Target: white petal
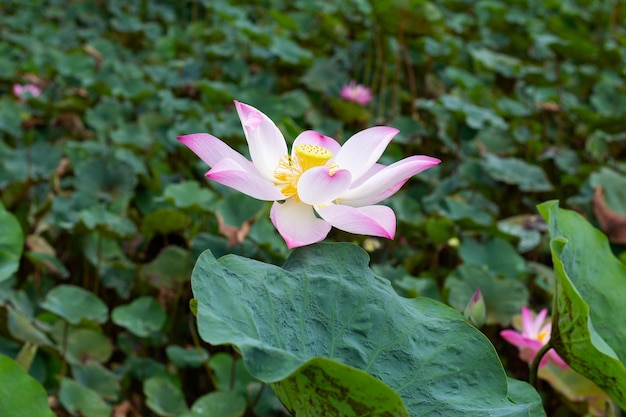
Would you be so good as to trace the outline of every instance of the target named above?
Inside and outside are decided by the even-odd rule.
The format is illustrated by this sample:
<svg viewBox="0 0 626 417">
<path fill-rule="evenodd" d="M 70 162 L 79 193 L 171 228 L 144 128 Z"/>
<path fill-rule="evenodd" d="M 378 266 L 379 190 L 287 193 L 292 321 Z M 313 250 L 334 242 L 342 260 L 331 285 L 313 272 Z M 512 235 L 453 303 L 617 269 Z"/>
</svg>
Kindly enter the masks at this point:
<svg viewBox="0 0 626 417">
<path fill-rule="evenodd" d="M 302 202 L 310 205 L 314 205 L 332 202 L 340 195 L 348 190 L 351 182 L 351 173 L 347 170 L 339 170 L 330 175 L 330 170 L 325 166 L 311 168 L 304 172 L 299 178 L 297 187 L 298 195 Z"/>
<path fill-rule="evenodd" d="M 236 108 L 240 118 L 248 144 L 251 158 L 255 166 L 258 170 L 267 180 L 272 181 L 274 177 L 274 172 L 278 165 L 280 159 L 287 154 L 287 146 L 282 134 L 274 123 L 264 114 L 255 108 L 251 106 L 235 101 Z"/>
<path fill-rule="evenodd" d="M 375 204 L 392 195 L 411 177 L 440 163 L 439 159 L 426 156 L 411 156 L 386 167 L 372 175 L 366 180 L 359 185 L 350 189 L 340 196 L 339 203 L 354 206 L 358 206 Z"/>
<path fill-rule="evenodd" d="M 250 196 L 261 200 L 272 201 L 281 200 L 285 198 L 277 186 L 267 180 L 257 172 L 251 172 L 241 167 L 237 162 L 230 159 L 223 159 L 216 164 L 206 175 L 206 177 Z"/>
<path fill-rule="evenodd" d="M 330 205 L 322 207 L 316 207 L 317 211 L 323 219 L 329 222 L 332 226 L 344 231 L 357 234 L 377 236 L 393 239 L 396 228 L 396 221 L 395 214 L 391 208 L 379 205 L 361 207 L 357 208 L 343 205 Z"/>
<path fill-rule="evenodd" d="M 398 132 L 398 130 L 394 128 L 383 126 L 376 126 L 357 133 L 346 141 L 338 153 L 334 161 L 342 169 L 347 169 L 351 172 L 353 181 L 357 180 L 373 166 L 379 159 L 389 143 Z"/>
<path fill-rule="evenodd" d="M 283 204 L 276 202 L 272 205 L 270 216 L 272 222 L 287 244 L 288 248 L 293 248 L 307 245 L 321 241 L 326 237 L 331 228 L 330 224 L 323 220 L 316 217 L 312 207 L 300 202 L 294 198 L 289 198 Z"/>
<path fill-rule="evenodd" d="M 376 163 L 366 172 L 357 180 L 352 182 L 351 187 L 351 188 L 355 188 L 363 183 L 374 175 L 379 172 L 383 169 L 387 167 L 387 166 L 382 164 Z"/>
</svg>

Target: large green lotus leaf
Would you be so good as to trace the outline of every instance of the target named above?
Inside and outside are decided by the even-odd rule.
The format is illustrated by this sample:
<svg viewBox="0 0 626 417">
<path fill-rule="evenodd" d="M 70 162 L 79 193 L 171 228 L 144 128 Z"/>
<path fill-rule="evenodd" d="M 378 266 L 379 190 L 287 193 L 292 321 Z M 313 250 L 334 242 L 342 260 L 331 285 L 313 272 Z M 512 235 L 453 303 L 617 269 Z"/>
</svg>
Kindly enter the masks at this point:
<svg viewBox="0 0 626 417">
<path fill-rule="evenodd" d="M 46 391 L 37 381 L 26 373 L 15 361 L 4 355 L 0 354 L 0 381 L 4 381 L 0 385 L 0 415 L 4 417 L 30 417 L 34 416 L 47 417 L 54 417 L 54 413 L 50 409 L 48 404 Z"/>
<path fill-rule="evenodd" d="M 0 281 L 6 280 L 18 269 L 21 255 L 23 250 L 24 242 L 24 238 L 21 226 L 15 216 L 10 213 L 0 203 Z"/>
<path fill-rule="evenodd" d="M 73 324 L 78 324 L 84 319 L 92 320 L 98 323 L 105 323 L 108 319 L 108 308 L 104 302 L 94 294 L 79 287 L 70 285 L 58 285 L 48 292 L 44 300 L 41 304 L 41 307 L 58 315 Z"/>
<path fill-rule="evenodd" d="M 306 398 L 321 408 L 294 410 L 300 415 L 329 415 L 342 416 L 361 415 L 359 409 L 377 410 L 367 415 L 407 415 L 398 409 L 397 399 L 382 381 L 398 393 L 412 416 L 437 413 L 441 415 L 508 416 L 531 416 L 531 403 L 514 404 L 507 396 L 507 379 L 493 347 L 485 337 L 451 308 L 428 298 L 405 299 L 398 296 L 387 280 L 378 277 L 369 269 L 367 252 L 351 244 L 322 243 L 295 250 L 282 268 L 230 254 L 217 260 L 206 250 L 200 257 L 192 274 L 192 287 L 198 303 L 198 326 L 202 338 L 213 345 L 230 344 L 237 346 L 250 373 L 262 381 L 274 384 L 283 402 L 295 407 Z M 379 392 L 378 396 L 364 398 L 355 391 L 355 383 L 364 392 Z M 333 397 L 325 400 L 325 389 L 333 390 Z M 382 396 L 390 401 L 376 401 Z"/>
<path fill-rule="evenodd" d="M 538 206 L 540 213 L 549 224 L 552 256 L 555 272 L 555 305 L 552 317 L 552 330 L 551 341 L 559 355 L 575 370 L 590 379 L 607 392 L 622 408 L 626 408 L 626 328 L 622 325 L 626 314 L 626 265 L 613 256 L 606 236 L 596 229 L 577 213 L 559 208 L 557 201 L 551 201 Z"/>
<path fill-rule="evenodd" d="M 529 404 L 530 406 L 529 416 L 542 415 L 544 414 L 543 406 L 541 397 L 537 395 L 537 391 L 529 383 L 511 378 L 508 378 L 508 389 L 509 399 L 518 404 Z"/>
<path fill-rule="evenodd" d="M 314 357 L 306 362 L 290 376 L 283 380 L 271 384 L 272 388 L 288 410 L 294 415 L 316 416 L 321 415 L 386 417 L 384 416 L 407 417 L 411 416 L 402 399 L 398 393 L 367 372 L 324 357 Z"/>
</svg>

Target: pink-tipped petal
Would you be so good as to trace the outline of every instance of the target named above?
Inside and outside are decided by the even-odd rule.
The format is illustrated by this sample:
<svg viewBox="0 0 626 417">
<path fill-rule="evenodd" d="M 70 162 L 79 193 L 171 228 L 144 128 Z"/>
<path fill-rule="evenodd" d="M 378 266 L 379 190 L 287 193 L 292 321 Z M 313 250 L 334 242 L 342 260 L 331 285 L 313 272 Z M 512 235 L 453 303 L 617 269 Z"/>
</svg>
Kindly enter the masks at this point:
<svg viewBox="0 0 626 417">
<path fill-rule="evenodd" d="M 353 181 L 357 180 L 371 168 L 376 163 L 383 153 L 389 143 L 398 132 L 395 128 L 384 126 L 377 126 L 358 132 L 346 141 L 336 156 L 334 162 L 336 162 L 341 169 L 349 169 L 352 175 Z"/>
<path fill-rule="evenodd" d="M 264 114 L 255 108 L 251 106 L 235 101 L 235 105 L 242 124 L 249 148 L 250 155 L 253 163 L 260 173 L 267 179 L 272 181 L 274 177 L 274 172 L 281 158 L 288 154 L 285 140 L 282 134 L 274 123 Z"/>
<path fill-rule="evenodd" d="M 554 349 L 551 349 L 546 355 L 550 361 L 556 365 L 558 367 L 562 369 L 566 369 L 570 367 L 569 366 L 558 354 Z"/>
<path fill-rule="evenodd" d="M 535 316 L 533 311 L 526 307 L 522 307 L 522 318 L 523 334 L 528 337 L 535 339 L 539 337 L 540 332 L 547 316 L 547 309 L 543 309 Z"/>
<path fill-rule="evenodd" d="M 206 175 L 206 177 L 257 199 L 269 201 L 283 200 L 285 197 L 275 185 L 264 178 L 258 173 L 248 171 L 240 166 L 237 162 L 230 159 L 223 159 L 216 164 Z"/>
<path fill-rule="evenodd" d="M 322 147 L 331 151 L 333 155 L 337 155 L 342 146 L 334 139 L 330 137 L 322 135 L 321 133 L 312 130 L 301 132 L 298 136 L 294 141 L 292 148 L 291 155 L 295 157 L 295 150 L 296 146 L 304 144 L 309 144 L 316 145 Z"/>
<path fill-rule="evenodd" d="M 327 221 L 334 227 L 350 233 L 384 237 L 389 239 L 393 239 L 395 235 L 396 223 L 395 213 L 389 207 L 377 205 L 361 207 L 357 208 L 343 205 L 330 205 L 323 207 L 316 207 L 317 211 L 323 219 Z"/>
<path fill-rule="evenodd" d="M 539 326 L 535 327 L 534 322 L 535 321 L 534 316 L 534 312 L 524 305 L 521 310 L 521 317 L 522 333 L 527 336 L 534 337 L 538 336 Z"/>
<path fill-rule="evenodd" d="M 288 248 L 293 248 L 307 245 L 318 242 L 324 239 L 331 229 L 331 225 L 325 221 L 316 217 L 312 207 L 302 203 L 294 198 L 289 198 L 283 204 L 276 202 L 271 206 L 270 219 L 287 244 Z"/>
<path fill-rule="evenodd" d="M 177 137 L 178 140 L 184 144 L 190 149 L 211 168 L 223 159 L 230 159 L 236 162 L 242 167 L 246 169 L 253 169 L 252 163 L 221 140 L 207 133 L 197 133 Z"/>
<path fill-rule="evenodd" d="M 527 346 L 526 338 L 520 333 L 516 331 L 512 330 L 503 330 L 499 333 L 501 337 L 511 344 L 519 348 Z"/>
<path fill-rule="evenodd" d="M 304 172 L 299 178 L 297 187 L 298 191 L 298 196 L 302 202 L 311 205 L 317 205 L 332 202 L 349 188 L 351 181 L 351 173 L 347 170 L 338 170 L 331 175 L 329 168 L 325 166 L 321 166 L 312 168 Z"/>
<path fill-rule="evenodd" d="M 427 156 L 411 156 L 386 167 L 374 174 L 360 185 L 349 190 L 340 196 L 340 203 L 358 207 L 358 206 L 375 204 L 390 196 L 394 193 L 411 177 L 442 162 L 438 159 Z"/>
</svg>

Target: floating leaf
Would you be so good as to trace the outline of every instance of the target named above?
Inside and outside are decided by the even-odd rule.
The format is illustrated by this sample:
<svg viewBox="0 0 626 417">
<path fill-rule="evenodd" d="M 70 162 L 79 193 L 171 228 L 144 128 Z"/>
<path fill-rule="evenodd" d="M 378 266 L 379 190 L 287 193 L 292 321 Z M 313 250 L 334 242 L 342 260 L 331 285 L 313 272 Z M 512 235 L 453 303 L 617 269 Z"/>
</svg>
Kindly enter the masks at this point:
<svg viewBox="0 0 626 417">
<path fill-rule="evenodd" d="M 551 191 L 553 187 L 542 168 L 536 165 L 532 165 L 520 159 L 514 158 L 501 158 L 492 154 L 485 154 L 483 162 L 483 167 L 494 180 L 518 186 L 520 190 L 536 192 Z"/>
<path fill-rule="evenodd" d="M 502 129 L 506 129 L 508 126 L 504 119 L 503 119 L 490 109 L 477 106 L 469 102 L 463 100 L 455 96 L 445 95 L 439 98 L 446 109 L 463 113 L 468 126 L 473 129 L 481 129 L 490 126 Z"/>
<path fill-rule="evenodd" d="M 94 294 L 79 287 L 70 285 L 58 285 L 49 291 L 41 304 L 41 307 L 58 315 L 73 324 L 78 324 L 84 319 L 92 320 L 98 323 L 105 323 L 108 319 L 108 308 L 105 303 Z"/>
<path fill-rule="evenodd" d="M 477 48 L 470 52 L 473 59 L 481 63 L 485 67 L 508 77 L 513 77 L 517 76 L 522 72 L 523 66 L 523 62 L 516 57 L 499 53 L 483 48 Z"/>
<path fill-rule="evenodd" d="M 476 265 L 462 264 L 447 277 L 445 287 L 449 291 L 448 300 L 449 304 L 459 311 L 463 311 L 476 289 L 480 288 L 484 298 L 487 310 L 487 324 L 499 323 L 505 326 L 511 322 L 512 317 L 519 313 L 522 306 L 527 305 L 529 297 L 528 290 L 521 281 L 509 278 L 497 278 L 484 269 Z"/>
<path fill-rule="evenodd" d="M 246 395 L 248 385 L 255 380 L 250 374 L 246 368 L 244 362 L 226 353 L 220 352 L 212 356 L 209 364 L 215 375 L 216 389 L 224 391 L 236 391 L 242 395 Z"/>
<path fill-rule="evenodd" d="M 150 409 L 160 416 L 167 417 L 178 417 L 182 414 L 189 411 L 181 389 L 177 386 L 166 376 L 157 376 L 147 379 L 144 383 L 144 392 L 146 396 L 146 404 Z"/>
<path fill-rule="evenodd" d="M 162 208 L 147 214 L 143 219 L 141 227 L 141 233 L 147 237 L 151 237 L 155 234 L 161 234 L 166 235 L 173 232 L 182 231 L 190 225 L 192 220 L 186 213 L 180 210 L 172 208 Z"/>
<path fill-rule="evenodd" d="M 120 394 L 121 388 L 118 376 L 111 371 L 96 361 L 89 361 L 86 363 L 76 363 L 72 365 L 72 375 L 77 382 L 93 390 L 107 400 L 116 400 Z"/>
<path fill-rule="evenodd" d="M 237 393 L 230 391 L 215 391 L 199 398 L 193 405 L 189 417 L 239 417 L 243 416 L 246 410 L 246 399 Z"/>
<path fill-rule="evenodd" d="M 560 356 L 575 370 L 590 379 L 609 394 L 622 408 L 626 408 L 626 328 L 615 323 L 626 315 L 626 265 L 612 255 L 606 236 L 592 226 L 580 215 L 572 211 L 560 209 L 556 200 L 539 205 L 539 212 L 549 224 L 551 239 L 550 243 L 556 278 L 555 309 L 552 313 L 552 329 L 551 342 Z"/>
<path fill-rule="evenodd" d="M 114 237 L 129 237 L 137 233 L 136 227 L 132 221 L 115 213 L 113 213 L 106 209 L 104 205 L 98 204 L 82 210 L 78 214 L 78 218 L 88 229 L 92 230 L 97 228 Z"/>
<path fill-rule="evenodd" d="M 163 193 L 162 199 L 166 201 L 171 201 L 177 208 L 184 209 L 194 208 L 204 210 L 211 210 L 213 207 L 217 199 L 214 193 L 205 187 L 206 188 L 201 188 L 199 183 L 195 181 L 188 181 L 180 184 L 168 184 Z"/>
<path fill-rule="evenodd" d="M 459 248 L 459 254 L 464 263 L 486 268 L 494 274 L 512 278 L 517 278 L 525 272 L 526 268 L 524 259 L 517 252 L 513 246 L 503 239 L 497 238 L 489 239 L 485 244 L 469 238 L 463 240 Z"/>
<path fill-rule="evenodd" d="M 297 412 L 313 415 L 357 415 L 360 407 L 391 415 L 407 415 L 403 401 L 414 416 L 431 413 L 435 410 L 443 415 L 488 415 L 529 416 L 530 404 L 513 404 L 506 396 L 507 379 L 493 348 L 487 339 L 456 312 L 442 304 L 427 298 L 406 299 L 398 297 L 387 280 L 378 278 L 368 267 L 368 256 L 355 245 L 320 243 L 295 250 L 283 268 L 232 255 L 217 260 L 207 251 L 200 256 L 192 275 L 192 288 L 198 303 L 198 326 L 202 338 L 213 345 L 232 344 L 237 346 L 250 373 L 262 381 L 276 384 L 277 392 Z M 322 408 L 296 409 L 306 397 Z M 374 398 L 359 395 L 358 389 L 377 394 Z M 325 400 L 325 389 L 332 390 L 332 396 Z M 381 403 L 374 399 L 382 397 L 391 401 Z M 289 378 L 293 386 L 283 382 Z M 401 399 L 390 388 L 397 390 Z M 308 386 L 307 379 L 315 382 Z"/>
<path fill-rule="evenodd" d="M 204 361 L 208 361 L 209 355 L 206 349 L 193 347 L 189 348 L 185 348 L 175 345 L 171 345 L 166 348 L 166 353 L 169 360 L 176 366 L 181 368 L 188 367 L 200 367 Z"/>
<path fill-rule="evenodd" d="M 626 91 L 626 86 L 623 79 L 613 72 L 609 71 L 602 71 L 600 81 L 594 87 L 590 100 L 592 105 L 599 114 L 605 117 L 620 118 L 626 116 L 626 98 L 624 94 Z"/>
<path fill-rule="evenodd" d="M 52 346 L 52 344 L 46 335 L 34 325 L 32 321 L 30 320 L 17 310 L 12 308 L 8 308 L 8 328 L 11 335 L 18 340 L 44 346 Z"/>
<path fill-rule="evenodd" d="M 147 281 L 156 288 L 167 288 L 176 289 L 183 282 L 189 278 L 190 262 L 190 256 L 188 251 L 178 246 L 171 245 L 164 248 L 153 261 L 141 267 L 139 275 L 142 279 Z"/>
<path fill-rule="evenodd" d="M 141 297 L 129 304 L 117 307 L 112 311 L 112 321 L 116 324 L 127 329 L 132 333 L 140 337 L 147 337 L 152 333 L 160 330 L 165 322 L 166 318 L 165 312 L 159 303 L 151 297 Z"/>
<path fill-rule="evenodd" d="M 499 230 L 510 235 L 518 237 L 519 241 L 517 245 L 517 250 L 522 253 L 527 252 L 537 247 L 541 242 L 541 231 L 545 228 L 545 224 L 538 215 L 535 214 L 531 215 L 520 215 L 501 220 L 497 224 Z"/>
<path fill-rule="evenodd" d="M 111 417 L 111 408 L 97 393 L 86 387 L 68 378 L 63 378 L 60 385 L 59 398 L 60 403 L 74 416 L 89 417 Z"/>
<path fill-rule="evenodd" d="M 55 415 L 50 409 L 47 399 L 47 394 L 43 387 L 33 378 L 26 373 L 15 361 L 4 355 L 0 354 L 0 381 L 4 381 L 0 385 L 0 414 L 4 417 L 54 417 Z"/>
<path fill-rule="evenodd" d="M 21 256 L 24 244 L 24 236 L 19 222 L 16 217 L 6 210 L 2 204 L 0 204 L 0 282 L 9 278 L 12 274 L 18 270 Z"/>
<path fill-rule="evenodd" d="M 137 180 L 134 169 L 128 164 L 119 160 L 109 159 L 97 159 L 85 159 L 78 163 L 75 169 L 76 173 L 76 187 L 78 192 L 104 199 L 107 201 L 111 201 L 131 195 L 137 183 Z"/>
<path fill-rule="evenodd" d="M 265 203 L 263 201 L 257 200 L 240 193 L 231 193 L 218 202 L 217 212 L 221 217 L 225 225 L 239 228 L 245 222 L 258 215 L 261 210 L 265 207 Z"/>
<path fill-rule="evenodd" d="M 66 351 L 67 361 L 72 364 L 84 363 L 90 360 L 92 360 L 104 363 L 111 357 L 113 350 L 111 343 L 105 335 L 98 331 L 85 328 L 72 328 L 68 331 L 67 340 L 65 344 L 67 347 Z M 57 340 L 59 345 L 63 344 L 62 336 L 57 335 Z"/>
</svg>

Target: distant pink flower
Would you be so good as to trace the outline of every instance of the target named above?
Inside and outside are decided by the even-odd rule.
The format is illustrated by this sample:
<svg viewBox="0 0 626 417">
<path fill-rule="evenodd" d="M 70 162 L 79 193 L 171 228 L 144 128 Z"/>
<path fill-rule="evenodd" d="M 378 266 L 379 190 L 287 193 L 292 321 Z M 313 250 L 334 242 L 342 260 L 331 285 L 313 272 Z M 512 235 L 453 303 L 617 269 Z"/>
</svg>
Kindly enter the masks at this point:
<svg viewBox="0 0 626 417">
<path fill-rule="evenodd" d="M 543 309 L 537 315 L 527 307 L 522 307 L 521 316 L 521 333 L 513 330 L 503 330 L 500 334 L 505 340 L 514 345 L 520 350 L 519 354 L 521 359 L 529 363 L 532 362 L 540 348 L 549 342 L 551 334 L 551 323 L 549 318 L 547 318 L 547 309 Z M 540 362 L 539 367 L 545 367 L 549 360 L 557 366 L 563 369 L 567 369 L 568 365 L 559 356 L 553 348 L 546 353 Z"/>
<path fill-rule="evenodd" d="M 370 128 L 357 133 L 341 145 L 333 139 L 314 131 L 304 131 L 295 139 L 290 154 L 283 136 L 275 124 L 263 113 L 251 106 L 235 101 L 235 105 L 244 130 L 252 162 L 213 135 L 202 133 L 177 137 L 211 168 L 206 175 L 210 179 L 258 199 L 274 202 L 270 214 L 270 219 L 290 248 L 307 245 L 323 240 L 333 226 L 346 232 L 391 238 L 395 235 L 396 219 L 392 208 L 376 204 L 392 195 L 412 176 L 440 163 L 438 159 L 427 156 L 411 156 L 388 166 L 376 163 L 398 130 L 392 127 L 380 126 Z"/>
<path fill-rule="evenodd" d="M 40 88 L 33 84 L 27 84 L 23 85 L 17 84 L 13 84 L 13 91 L 14 95 L 22 101 L 26 100 L 30 97 L 36 97 L 40 96 L 42 92 Z"/>
<path fill-rule="evenodd" d="M 350 101 L 355 102 L 363 106 L 368 104 L 372 100 L 372 96 L 371 89 L 366 87 L 362 84 L 358 84 L 352 79 L 348 85 L 344 85 L 341 90 L 340 97 L 346 100 Z"/>
</svg>

